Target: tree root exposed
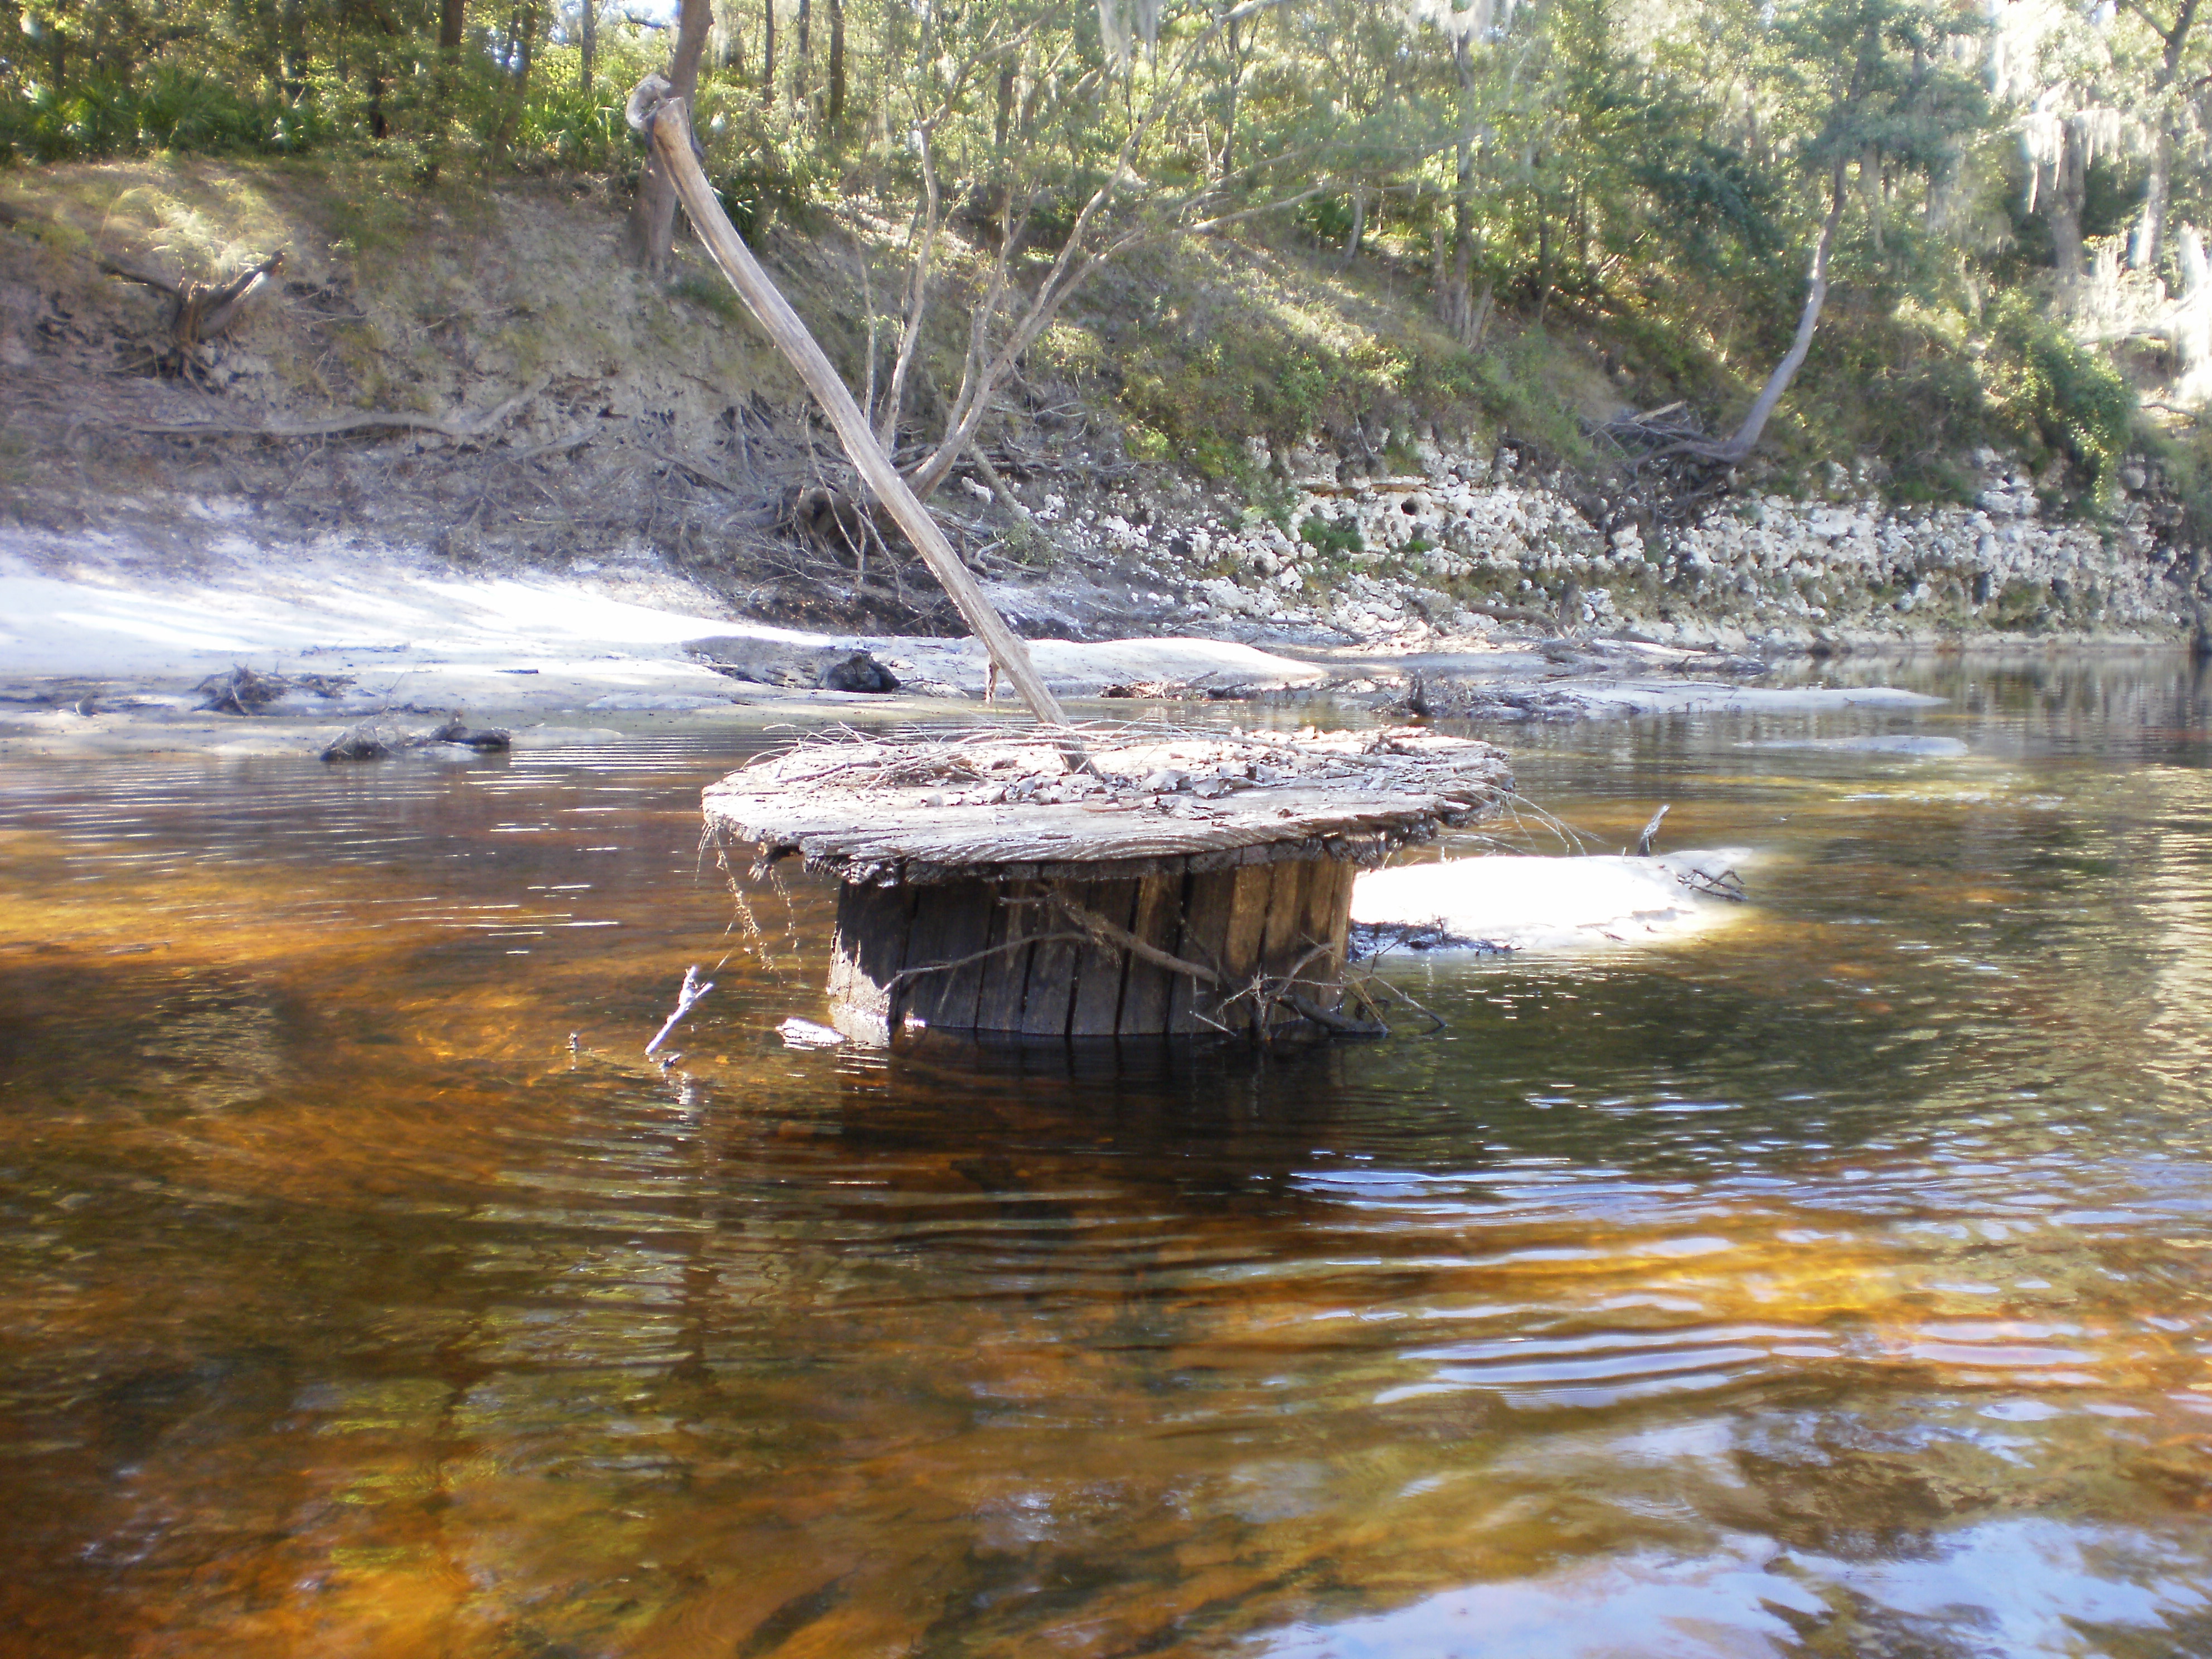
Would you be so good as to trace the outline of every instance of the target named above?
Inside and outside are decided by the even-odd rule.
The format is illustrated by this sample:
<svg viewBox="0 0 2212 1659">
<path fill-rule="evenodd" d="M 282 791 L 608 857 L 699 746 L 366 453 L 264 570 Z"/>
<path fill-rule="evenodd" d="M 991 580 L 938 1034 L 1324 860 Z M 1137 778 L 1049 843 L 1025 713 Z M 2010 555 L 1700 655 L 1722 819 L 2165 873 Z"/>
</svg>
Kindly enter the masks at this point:
<svg viewBox="0 0 2212 1659">
<path fill-rule="evenodd" d="M 428 431 L 454 438 L 480 438 L 497 430 L 543 390 L 543 382 L 536 383 L 491 409 L 474 416 L 434 416 L 406 411 L 371 411 L 300 422 L 271 422 L 211 421 L 127 423 L 121 429 L 149 435 L 209 436 L 248 436 L 270 439 L 295 439 L 336 435 L 354 431 L 381 428 Z"/>
</svg>

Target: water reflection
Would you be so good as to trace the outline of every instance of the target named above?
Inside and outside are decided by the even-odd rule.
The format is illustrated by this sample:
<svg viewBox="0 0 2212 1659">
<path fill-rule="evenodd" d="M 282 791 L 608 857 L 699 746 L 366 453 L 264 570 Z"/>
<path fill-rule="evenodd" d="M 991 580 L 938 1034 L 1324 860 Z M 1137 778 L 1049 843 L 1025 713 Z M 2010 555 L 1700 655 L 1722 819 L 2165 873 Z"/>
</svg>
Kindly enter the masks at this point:
<svg viewBox="0 0 2212 1659">
<path fill-rule="evenodd" d="M 695 852 L 696 789 L 730 758 L 679 745 L 429 772 L 254 766 L 0 772 L 0 1652 L 64 1654 L 2175 1654 L 2212 1651 L 2204 1509 L 2212 1489 L 2212 1163 L 2206 1092 L 2204 690 L 2171 663 L 1910 668 L 1960 702 L 1929 715 L 1661 723 L 1516 734 L 1524 789 L 1613 840 L 1668 799 L 1677 838 L 1759 847 L 1759 915 L 1711 942 L 1655 956 L 1397 967 L 1450 1027 L 1440 1038 L 1291 1051 L 924 1048 L 884 1057 L 784 1051 L 768 1033 L 785 1013 L 817 1014 L 825 895 L 804 884 L 760 915 L 814 951 L 772 971 L 734 956 L 668 1074 L 637 1058 L 684 966 L 730 951 L 728 902 Z M 1807 730 L 1960 736 L 1966 758 L 1744 745 Z"/>
</svg>

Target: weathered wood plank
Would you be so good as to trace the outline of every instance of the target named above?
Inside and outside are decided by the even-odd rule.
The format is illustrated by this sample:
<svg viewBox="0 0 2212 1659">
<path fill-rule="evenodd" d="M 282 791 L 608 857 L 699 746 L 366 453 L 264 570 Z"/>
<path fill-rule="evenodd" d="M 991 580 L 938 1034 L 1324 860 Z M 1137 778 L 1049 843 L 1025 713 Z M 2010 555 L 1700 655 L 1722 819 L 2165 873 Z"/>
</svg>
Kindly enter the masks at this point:
<svg viewBox="0 0 2212 1659">
<path fill-rule="evenodd" d="M 1261 969 L 1273 976 L 1287 973 L 1304 948 L 1297 943 L 1306 924 L 1305 905 L 1310 880 L 1318 873 L 1314 860 L 1302 860 L 1273 865 L 1274 883 L 1267 902 L 1261 950 Z"/>
<path fill-rule="evenodd" d="M 1033 945 L 1019 1027 L 1024 1035 L 1037 1036 L 1066 1036 L 1068 1032 L 1076 985 L 1077 965 L 1085 946 L 1078 941 L 1046 939 Z M 1074 926 L 1042 901 L 1032 914 L 1033 930 L 1047 933 L 1066 931 Z M 1066 882 L 1039 885 L 1040 895 L 1048 890 L 1080 907 L 1087 904 L 1091 883 Z"/>
<path fill-rule="evenodd" d="M 1301 939 L 1312 944 L 1326 944 L 1330 949 L 1307 969 L 1301 983 L 1312 988 L 1309 993 L 1320 1006 L 1335 1009 L 1342 1001 L 1341 976 L 1346 955 L 1351 900 L 1358 871 L 1352 864 L 1334 860 L 1317 860 L 1306 886 Z"/>
<path fill-rule="evenodd" d="M 1006 866 L 1036 866 L 1036 872 L 1076 878 L 1139 875 L 1173 860 L 1209 855 L 1266 861 L 1312 856 L 1328 838 L 1373 837 L 1376 861 L 1402 841 L 1426 839 L 1443 825 L 1476 817 L 1487 805 L 1437 794 L 1380 793 L 1370 797 L 1316 788 L 1253 791 L 1248 805 L 1233 796 L 1196 817 L 1149 809 L 1097 812 L 1077 804 L 983 807 L 928 806 L 924 791 L 885 791 L 866 799 L 865 814 L 830 791 L 819 800 L 799 793 L 755 794 L 739 775 L 704 792 L 705 814 L 730 836 L 770 849 L 796 850 L 814 868 L 867 878 L 880 870 L 906 881 L 948 879 Z"/>
<path fill-rule="evenodd" d="M 1200 965 L 1222 971 L 1230 923 L 1234 909 L 1237 872 L 1234 868 L 1196 873 L 1189 878 L 1185 890 L 1183 922 L 1175 953 Z M 1180 974 L 1173 975 L 1168 1030 L 1185 1032 L 1212 1029 L 1200 1016 L 1211 1017 L 1222 995 L 1218 991 Z"/>
<path fill-rule="evenodd" d="M 992 913 L 996 908 L 994 885 L 976 879 L 966 882 L 932 884 L 916 889 L 916 908 L 910 932 L 906 965 L 908 969 L 932 963 L 959 962 L 988 946 Z M 980 960 L 940 973 L 918 975 L 908 981 L 905 1006 L 908 1017 L 935 1028 L 973 1030 L 984 965 Z"/>
<path fill-rule="evenodd" d="M 1153 1035 L 1167 1030 L 1174 983 L 1181 976 L 1151 963 L 1133 957 L 1127 964 L 1115 1030 L 1121 1035 Z M 1174 954 L 1180 945 L 1185 876 L 1179 874 L 1147 876 L 1136 883 L 1136 902 L 1130 929 L 1139 939 Z"/>
<path fill-rule="evenodd" d="M 983 961 L 975 1029 L 987 1033 L 1018 1033 L 1033 945 L 1016 944 L 1037 930 L 1032 923 L 1032 907 L 1005 903 L 1002 900 L 1020 896 L 1027 884 L 994 884 L 989 945 L 1017 945 L 1011 949 L 996 950 Z"/>
<path fill-rule="evenodd" d="M 1274 880 L 1267 900 L 1261 954 L 1261 972 L 1271 980 L 1287 978 L 1308 947 L 1303 945 L 1307 893 L 1313 879 L 1321 874 L 1313 860 L 1281 863 L 1270 866 Z M 1279 1003 L 1270 1009 L 1270 1019 L 1279 1024 L 1296 1018 L 1294 1012 Z"/>
<path fill-rule="evenodd" d="M 1076 990 L 1068 1027 L 1070 1036 L 1111 1036 L 1116 1031 L 1130 958 L 1127 951 L 1093 942 L 1079 950 L 1075 964 Z M 1089 883 L 1079 902 L 1112 923 L 1132 931 L 1139 899 L 1139 882 L 1127 880 Z"/>
<path fill-rule="evenodd" d="M 887 1041 L 898 1019 L 901 994 L 890 983 L 904 965 L 917 889 L 865 888 L 848 885 L 841 890 L 828 988 L 833 1025 L 855 1041 L 878 1043 Z"/>
<path fill-rule="evenodd" d="M 1262 944 L 1267 921 L 1267 907 L 1274 890 L 1274 868 L 1271 864 L 1242 866 L 1234 872 L 1231 915 L 1224 937 L 1221 969 L 1231 982 L 1231 990 L 1242 990 L 1260 971 Z M 1249 1005 L 1239 1005 L 1239 1014 L 1249 1014 Z"/>
</svg>

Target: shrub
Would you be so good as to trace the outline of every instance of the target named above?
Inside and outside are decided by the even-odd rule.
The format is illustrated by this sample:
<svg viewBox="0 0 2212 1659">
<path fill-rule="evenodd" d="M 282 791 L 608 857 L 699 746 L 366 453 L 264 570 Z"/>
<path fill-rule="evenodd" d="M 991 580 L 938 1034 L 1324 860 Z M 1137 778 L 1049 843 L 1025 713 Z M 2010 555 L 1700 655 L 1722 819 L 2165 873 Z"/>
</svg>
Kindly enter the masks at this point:
<svg viewBox="0 0 2212 1659">
<path fill-rule="evenodd" d="M 2110 498 L 2119 460 L 2127 447 L 2136 409 L 2134 394 L 2113 364 L 2074 341 L 2060 325 L 2041 314 L 2026 295 L 2014 293 L 1998 301 L 1985 374 L 1988 402 L 1993 413 L 2036 462 L 2057 456 L 2098 501 Z"/>
</svg>

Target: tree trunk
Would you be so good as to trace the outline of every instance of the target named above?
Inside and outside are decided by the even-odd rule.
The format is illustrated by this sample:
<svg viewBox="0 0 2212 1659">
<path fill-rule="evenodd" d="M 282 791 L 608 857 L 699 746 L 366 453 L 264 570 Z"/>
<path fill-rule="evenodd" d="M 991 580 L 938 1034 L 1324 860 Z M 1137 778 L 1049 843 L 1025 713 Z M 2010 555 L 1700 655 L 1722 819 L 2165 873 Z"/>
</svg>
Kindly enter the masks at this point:
<svg viewBox="0 0 2212 1659">
<path fill-rule="evenodd" d="M 580 89 L 588 97 L 592 88 L 596 56 L 598 0 L 580 0 Z"/>
<path fill-rule="evenodd" d="M 1763 429 L 1808 356 L 1826 297 L 1829 258 L 1844 212 L 1846 202 L 1844 162 L 1838 161 L 1832 173 L 1832 204 L 1816 244 L 1807 295 L 1792 344 L 1769 379 L 1735 434 L 1724 445 L 1695 451 L 1709 459 L 1734 464 L 1747 457 L 1763 434 Z"/>
<path fill-rule="evenodd" d="M 288 102 L 296 104 L 304 94 L 307 57 L 304 39 L 301 0 L 283 0 L 280 14 L 280 27 L 283 95 Z"/>
<path fill-rule="evenodd" d="M 1538 277 L 1539 295 L 1535 325 L 1540 329 L 1545 323 L 1552 283 L 1552 252 L 1551 228 L 1548 204 L 1542 191 L 1536 191 L 1539 240 L 1538 259 Z"/>
<path fill-rule="evenodd" d="M 939 528 L 875 441 L 866 421 L 820 347 L 737 235 L 692 157 L 688 106 L 664 104 L 649 127 L 651 144 L 665 167 L 679 168 L 687 209 L 709 251 L 775 343 L 815 395 L 866 486 L 903 530 L 983 644 L 1041 722 L 1063 726 L 1065 715 L 1023 647 L 965 568 Z M 1078 738 L 1068 732 L 1062 750 L 1079 769 L 1089 766 Z"/>
<path fill-rule="evenodd" d="M 764 107 L 771 106 L 774 101 L 776 64 L 775 0 L 763 0 L 763 68 L 762 85 L 762 101 Z M 688 106 L 690 98 L 688 94 L 678 94 L 684 97 Z"/>
<path fill-rule="evenodd" d="M 625 252 L 632 261 L 657 276 L 665 270 L 672 250 L 676 191 L 657 152 L 649 149 L 625 236 Z M 669 73 L 672 95 L 684 100 L 687 108 L 696 91 L 700 64 L 713 23 L 712 0 L 681 0 L 678 35 Z"/>
<path fill-rule="evenodd" d="M 1352 223 L 1347 236 L 1344 255 L 1339 268 L 1348 268 L 1358 254 L 1365 234 L 1366 201 L 1364 186 L 1356 185 L 1352 191 Z"/>
<path fill-rule="evenodd" d="M 830 39 L 829 75 L 829 120 L 833 128 L 842 121 L 846 100 L 846 79 L 843 0 L 827 0 L 830 21 Z"/>
<path fill-rule="evenodd" d="M 2070 289 L 2082 278 L 2085 268 L 2081 218 L 2086 187 L 2086 156 L 2081 136 L 2071 120 L 2064 123 L 2058 163 L 2052 183 L 2049 216 L 2055 264 L 2062 286 Z"/>
<path fill-rule="evenodd" d="M 526 98 L 533 60 L 538 22 L 537 0 L 527 0 L 523 10 L 519 54 L 514 70 L 514 95 L 519 106 Z"/>
<path fill-rule="evenodd" d="M 1450 270 L 1442 306 L 1444 323 L 1462 346 L 1471 348 L 1474 343 L 1474 308 L 1472 289 L 1474 244 L 1472 202 L 1474 155 L 1474 135 L 1465 107 L 1455 149 L 1455 170 L 1453 204 L 1453 239 Z M 1464 106 L 1473 87 L 1473 68 L 1467 38 L 1463 33 L 1454 43 L 1455 67 Z"/>
<path fill-rule="evenodd" d="M 796 61 L 794 66 L 794 93 L 796 100 L 805 104 L 811 98 L 811 0 L 798 0 L 797 13 Z"/>
<path fill-rule="evenodd" d="M 1238 22 L 1232 17 L 1226 26 L 1225 35 L 1231 66 L 1228 87 L 1228 102 L 1224 116 L 1224 134 L 1218 164 L 1218 175 L 1225 180 L 1233 169 L 1243 60 L 1240 46 Z"/>
<path fill-rule="evenodd" d="M 2153 147 L 2142 208 L 2131 241 L 2129 261 L 2130 267 L 2140 271 L 2155 272 L 2163 249 L 2169 200 L 2173 147 L 2170 133 L 2160 131 Z"/>
<path fill-rule="evenodd" d="M 2200 0 L 2183 0 L 2171 29 L 2165 32 L 2160 70 L 2153 82 L 2151 105 L 2159 110 L 2160 125 L 2152 155 L 2144 204 L 2133 240 L 2130 263 L 2136 270 L 2154 271 L 2163 250 L 2173 159 L 2172 124 L 2178 113 L 2166 100 L 2180 68 Z"/>
</svg>

